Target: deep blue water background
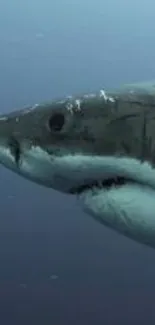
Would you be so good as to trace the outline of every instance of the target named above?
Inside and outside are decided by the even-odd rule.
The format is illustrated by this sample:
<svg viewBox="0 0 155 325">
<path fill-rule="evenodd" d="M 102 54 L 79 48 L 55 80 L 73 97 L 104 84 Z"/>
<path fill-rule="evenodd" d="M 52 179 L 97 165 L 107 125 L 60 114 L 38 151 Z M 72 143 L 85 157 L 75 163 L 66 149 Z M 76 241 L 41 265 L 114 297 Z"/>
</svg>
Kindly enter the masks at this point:
<svg viewBox="0 0 155 325">
<path fill-rule="evenodd" d="M 115 324 L 124 325 L 133 324 L 155 325 L 155 251 L 149 248 L 135 243 L 98 224 L 88 216 L 82 213 L 74 199 L 48 189 L 43 188 L 22 179 L 1 167 L 0 172 L 0 324 L 7 325 L 41 325 L 86 325 Z M 12 1 L 0 0 L 0 109 L 2 113 L 31 104 L 56 97 L 114 86 L 129 82 L 146 80 L 155 78 L 155 8 L 154 1 L 101 0 L 91 1 L 85 0 L 45 1 L 29 0 L 25 1 L 17 0 Z"/>
</svg>

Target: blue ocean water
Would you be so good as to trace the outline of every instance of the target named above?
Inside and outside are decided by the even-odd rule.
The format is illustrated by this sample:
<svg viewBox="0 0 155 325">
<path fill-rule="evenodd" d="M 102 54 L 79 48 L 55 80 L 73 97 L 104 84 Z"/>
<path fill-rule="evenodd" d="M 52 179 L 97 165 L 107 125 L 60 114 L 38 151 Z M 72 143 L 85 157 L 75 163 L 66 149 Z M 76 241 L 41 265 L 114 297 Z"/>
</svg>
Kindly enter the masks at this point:
<svg viewBox="0 0 155 325">
<path fill-rule="evenodd" d="M 155 250 L 133 242 L 98 224 L 80 210 L 75 199 L 36 185 L 22 179 L 1 167 L 0 172 L 0 324 L 7 325 L 35 325 L 72 325 L 129 324 L 154 325 L 155 321 L 154 303 L 155 299 Z M 155 38 L 154 34 L 155 6 L 153 0 L 144 1 L 104 0 L 91 1 L 85 0 L 70 0 L 53 2 L 48 0 L 7 1 L 1 0 L 0 5 L 0 113 L 6 112 L 55 97 L 99 89 L 103 87 L 113 87 L 123 83 L 155 79 Z"/>
</svg>

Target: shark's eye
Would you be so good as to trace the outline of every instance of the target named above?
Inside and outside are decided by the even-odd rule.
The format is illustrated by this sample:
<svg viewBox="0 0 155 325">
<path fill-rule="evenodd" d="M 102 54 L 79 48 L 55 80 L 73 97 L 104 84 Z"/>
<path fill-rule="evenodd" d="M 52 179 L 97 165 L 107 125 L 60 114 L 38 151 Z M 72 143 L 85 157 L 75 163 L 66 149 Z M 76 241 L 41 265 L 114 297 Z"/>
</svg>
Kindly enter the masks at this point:
<svg viewBox="0 0 155 325">
<path fill-rule="evenodd" d="M 49 127 L 51 131 L 61 131 L 61 129 L 62 129 L 65 122 L 65 118 L 63 114 L 61 113 L 55 113 L 55 114 L 51 116 L 48 123 L 49 123 Z"/>
</svg>

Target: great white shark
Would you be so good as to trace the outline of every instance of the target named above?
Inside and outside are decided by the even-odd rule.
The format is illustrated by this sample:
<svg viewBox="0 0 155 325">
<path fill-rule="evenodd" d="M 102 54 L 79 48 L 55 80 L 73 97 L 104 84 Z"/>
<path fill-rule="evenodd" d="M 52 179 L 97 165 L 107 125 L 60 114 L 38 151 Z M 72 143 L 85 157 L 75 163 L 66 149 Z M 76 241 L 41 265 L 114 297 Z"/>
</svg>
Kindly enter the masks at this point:
<svg viewBox="0 0 155 325">
<path fill-rule="evenodd" d="M 76 195 L 85 212 L 91 215 L 102 224 L 112 228 L 124 235 L 139 242 L 155 247 L 155 82 L 147 82 L 127 85 L 111 90 L 102 89 L 94 93 L 84 94 L 80 96 L 71 96 L 46 103 L 39 104 L 0 116 L 0 163 L 14 172 L 34 182 L 70 195 Z"/>
</svg>

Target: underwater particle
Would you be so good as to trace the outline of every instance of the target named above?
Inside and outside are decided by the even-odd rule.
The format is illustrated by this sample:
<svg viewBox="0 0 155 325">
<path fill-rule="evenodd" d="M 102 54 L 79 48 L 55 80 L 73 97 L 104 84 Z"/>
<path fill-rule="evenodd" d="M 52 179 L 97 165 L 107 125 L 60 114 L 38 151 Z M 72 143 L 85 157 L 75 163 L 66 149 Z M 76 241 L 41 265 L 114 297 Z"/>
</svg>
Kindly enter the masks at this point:
<svg viewBox="0 0 155 325">
<path fill-rule="evenodd" d="M 13 195 L 8 195 L 8 199 L 14 199 L 16 197 Z"/>
<path fill-rule="evenodd" d="M 21 288 L 26 289 L 27 288 L 27 284 L 25 283 L 21 283 L 20 286 Z"/>
<path fill-rule="evenodd" d="M 37 39 L 43 39 L 44 37 L 44 33 L 40 32 L 38 32 L 38 34 L 37 32 L 35 36 L 36 38 Z"/>
<path fill-rule="evenodd" d="M 54 274 L 50 275 L 49 279 L 52 280 L 57 280 L 58 279 L 58 275 Z"/>
</svg>

